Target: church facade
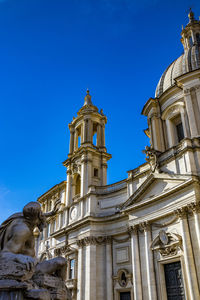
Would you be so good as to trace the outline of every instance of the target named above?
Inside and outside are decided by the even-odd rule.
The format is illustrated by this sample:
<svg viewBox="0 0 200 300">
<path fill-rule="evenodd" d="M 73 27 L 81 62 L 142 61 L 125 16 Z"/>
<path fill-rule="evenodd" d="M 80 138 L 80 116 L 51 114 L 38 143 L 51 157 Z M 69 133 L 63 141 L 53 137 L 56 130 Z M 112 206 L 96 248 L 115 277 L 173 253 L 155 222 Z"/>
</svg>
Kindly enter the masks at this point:
<svg viewBox="0 0 200 300">
<path fill-rule="evenodd" d="M 107 163 L 111 156 L 107 151 L 105 143 L 105 129 L 107 118 L 93 103 L 88 90 L 83 107 L 69 125 L 70 135 L 70 147 L 67 160 L 63 163 L 67 170 L 67 179 L 53 187 L 38 199 L 44 212 L 49 212 L 58 203 L 60 208 L 55 216 L 49 217 L 47 227 L 38 239 L 38 255 L 42 260 L 60 255 L 66 257 L 68 265 L 65 283 L 70 290 L 74 300 L 132 300 L 181 299 L 196 300 L 200 299 L 199 289 L 200 285 L 200 22 L 194 18 L 194 14 L 189 12 L 189 22 L 181 33 L 184 53 L 169 66 L 163 74 L 157 86 L 155 98 L 150 98 L 144 106 L 142 114 L 147 117 L 148 127 L 144 132 L 150 137 L 150 146 L 145 147 L 146 162 L 128 173 L 127 179 L 107 186 Z"/>
</svg>

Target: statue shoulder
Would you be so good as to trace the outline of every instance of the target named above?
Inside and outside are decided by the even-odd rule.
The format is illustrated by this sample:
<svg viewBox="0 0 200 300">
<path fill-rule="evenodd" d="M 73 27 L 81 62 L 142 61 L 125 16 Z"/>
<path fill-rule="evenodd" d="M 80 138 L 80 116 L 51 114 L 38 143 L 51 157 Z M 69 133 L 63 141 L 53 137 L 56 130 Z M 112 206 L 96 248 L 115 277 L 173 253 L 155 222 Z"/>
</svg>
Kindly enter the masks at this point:
<svg viewBox="0 0 200 300">
<path fill-rule="evenodd" d="M 12 232 L 12 234 L 19 236 L 30 236 L 31 232 L 32 234 L 31 230 L 25 220 L 21 219 L 17 220 L 17 219 L 13 221 L 11 230 Z"/>
</svg>

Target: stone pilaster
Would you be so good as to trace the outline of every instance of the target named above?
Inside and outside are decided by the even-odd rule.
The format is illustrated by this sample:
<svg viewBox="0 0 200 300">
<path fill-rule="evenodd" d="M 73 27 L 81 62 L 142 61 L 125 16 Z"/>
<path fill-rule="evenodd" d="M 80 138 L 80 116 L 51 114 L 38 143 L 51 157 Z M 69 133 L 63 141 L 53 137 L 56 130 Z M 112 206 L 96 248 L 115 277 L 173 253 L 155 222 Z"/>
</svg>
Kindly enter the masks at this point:
<svg viewBox="0 0 200 300">
<path fill-rule="evenodd" d="M 96 278 L 96 243 L 94 242 L 90 239 L 89 239 L 87 240 L 86 241 L 86 255 L 85 274 L 85 295 L 84 299 L 91 300 L 92 300 L 96 299 L 96 284 L 98 284 Z"/>
<path fill-rule="evenodd" d="M 196 86 L 195 85 L 195 89 L 197 101 L 199 110 L 200 112 L 200 85 Z"/>
<path fill-rule="evenodd" d="M 193 216 L 194 214 L 195 227 L 197 239 L 197 240 L 199 251 L 200 254 L 200 204 L 199 202 L 197 203 L 192 203 L 188 205 L 188 208 L 191 212 L 192 210 Z"/>
<path fill-rule="evenodd" d="M 130 227 L 129 228 L 129 232 L 131 235 L 131 244 L 132 262 L 133 281 L 134 299 L 137 300 L 142 300 L 142 290 L 141 275 L 141 271 L 140 258 L 139 251 L 138 232 L 138 226 L 132 226 Z"/>
<path fill-rule="evenodd" d="M 139 225 L 141 230 L 143 230 L 145 239 L 145 255 L 147 272 L 148 290 L 149 300 L 156 300 L 157 298 L 156 282 L 155 277 L 155 273 L 153 259 L 153 253 L 150 247 L 152 241 L 151 236 L 151 228 L 149 223 L 148 222 L 144 222 L 140 224 Z"/>
<path fill-rule="evenodd" d="M 112 270 L 112 240 L 110 239 L 108 239 L 106 245 L 106 291 L 107 299 L 113 299 L 113 288 L 112 275 L 113 277 Z"/>
<path fill-rule="evenodd" d="M 187 218 L 187 214 L 188 212 L 187 208 L 184 207 L 176 210 L 175 213 L 179 218 L 182 232 L 182 240 L 184 256 L 185 265 L 188 289 L 189 299 L 192 300 L 200 299 L 198 284 L 196 271 L 193 254 L 190 235 L 188 222 Z"/>
<path fill-rule="evenodd" d="M 77 300 L 81 300 L 84 299 L 83 291 L 83 287 L 82 287 L 84 279 L 83 276 L 83 248 L 81 247 L 79 247 L 78 252 L 78 266 L 77 283 Z"/>
</svg>

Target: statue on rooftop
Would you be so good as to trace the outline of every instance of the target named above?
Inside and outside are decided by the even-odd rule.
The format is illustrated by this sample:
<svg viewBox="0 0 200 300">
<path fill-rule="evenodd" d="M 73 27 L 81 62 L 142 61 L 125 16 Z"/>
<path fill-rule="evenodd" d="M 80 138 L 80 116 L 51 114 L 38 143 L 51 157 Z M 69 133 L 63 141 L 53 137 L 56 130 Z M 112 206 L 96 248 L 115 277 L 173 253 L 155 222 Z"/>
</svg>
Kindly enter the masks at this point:
<svg viewBox="0 0 200 300">
<path fill-rule="evenodd" d="M 66 259 L 62 257 L 58 257 L 48 260 L 40 262 L 35 255 L 35 247 L 33 231 L 37 227 L 41 232 L 46 225 L 46 217 L 57 212 L 57 207 L 51 212 L 46 214 L 42 213 L 40 204 L 37 202 L 31 202 L 24 206 L 22 213 L 17 213 L 11 216 L 1 224 L 0 229 L 0 300 L 8 299 L 12 298 L 17 300 L 26 299 L 40 299 L 44 300 L 57 299 L 70 299 L 70 297 L 64 283 L 66 272 Z"/>
</svg>

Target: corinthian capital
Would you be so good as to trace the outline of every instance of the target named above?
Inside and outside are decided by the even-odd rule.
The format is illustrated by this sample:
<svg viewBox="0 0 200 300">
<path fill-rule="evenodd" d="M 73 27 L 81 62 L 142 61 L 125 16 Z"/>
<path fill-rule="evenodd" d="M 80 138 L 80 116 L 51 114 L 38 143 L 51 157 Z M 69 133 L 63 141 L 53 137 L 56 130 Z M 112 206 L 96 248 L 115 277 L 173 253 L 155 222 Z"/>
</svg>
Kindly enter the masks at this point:
<svg viewBox="0 0 200 300">
<path fill-rule="evenodd" d="M 139 225 L 135 225 L 133 226 L 129 226 L 128 229 L 128 233 L 129 235 L 134 234 L 136 235 L 138 233 Z"/>
<path fill-rule="evenodd" d="M 175 215 L 181 219 L 186 219 L 188 214 L 188 207 L 184 207 L 177 209 L 174 211 Z"/>
<path fill-rule="evenodd" d="M 186 89 L 184 89 L 184 95 L 186 96 L 190 94 L 190 89 L 188 88 Z"/>
<path fill-rule="evenodd" d="M 149 222 L 146 221 L 139 224 L 139 229 L 142 231 L 146 231 L 150 230 L 150 226 Z"/>
<path fill-rule="evenodd" d="M 193 202 L 187 205 L 189 211 L 193 213 L 199 213 L 200 211 L 200 202 L 197 203 Z"/>
</svg>

